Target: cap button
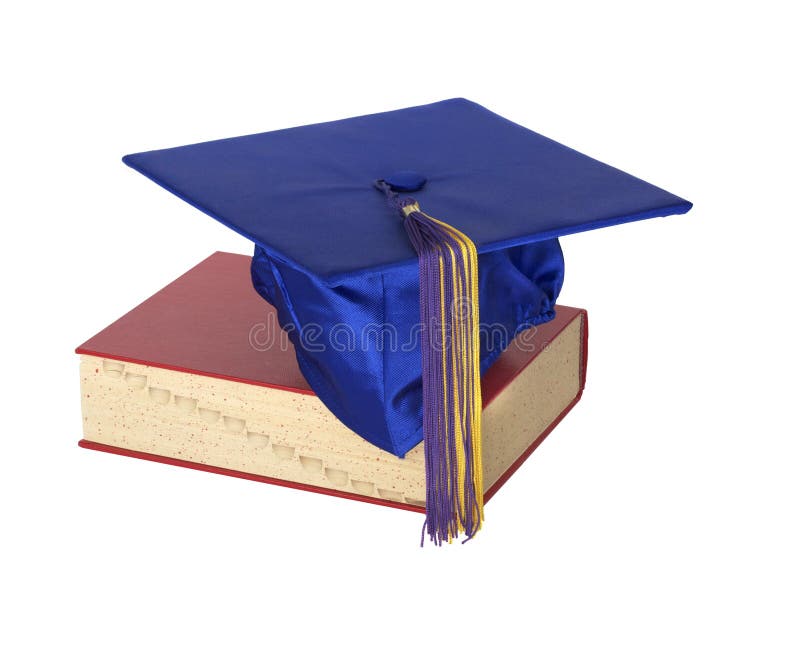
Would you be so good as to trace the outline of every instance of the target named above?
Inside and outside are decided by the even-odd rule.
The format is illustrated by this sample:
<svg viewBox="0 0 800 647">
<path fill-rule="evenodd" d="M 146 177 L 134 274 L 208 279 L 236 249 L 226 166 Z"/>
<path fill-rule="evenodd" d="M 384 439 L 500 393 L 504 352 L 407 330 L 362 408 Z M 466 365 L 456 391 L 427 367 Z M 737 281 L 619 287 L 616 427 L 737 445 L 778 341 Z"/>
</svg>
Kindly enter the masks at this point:
<svg viewBox="0 0 800 647">
<path fill-rule="evenodd" d="M 384 181 L 396 192 L 411 192 L 420 190 L 424 186 L 427 181 L 426 177 L 418 173 L 411 171 L 399 171 L 384 177 Z"/>
</svg>

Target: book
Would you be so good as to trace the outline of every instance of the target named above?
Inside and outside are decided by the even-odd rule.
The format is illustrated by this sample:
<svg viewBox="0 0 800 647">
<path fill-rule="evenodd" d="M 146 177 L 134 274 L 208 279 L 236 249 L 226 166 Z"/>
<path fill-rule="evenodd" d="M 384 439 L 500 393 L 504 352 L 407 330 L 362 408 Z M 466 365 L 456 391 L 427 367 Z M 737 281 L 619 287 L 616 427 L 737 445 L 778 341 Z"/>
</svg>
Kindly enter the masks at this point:
<svg viewBox="0 0 800 647">
<path fill-rule="evenodd" d="M 355 434 L 337 419 L 314 394 L 300 372 L 291 343 L 279 325 L 275 311 L 252 288 L 249 257 L 218 251 L 78 347 L 83 421 L 81 447 L 417 511 L 425 511 L 425 473 L 422 443 L 401 458 L 387 453 Z M 482 377 L 484 485 L 487 502 L 579 400 L 585 383 L 588 326 L 586 310 L 558 305 L 554 320 L 519 333 Z"/>
</svg>

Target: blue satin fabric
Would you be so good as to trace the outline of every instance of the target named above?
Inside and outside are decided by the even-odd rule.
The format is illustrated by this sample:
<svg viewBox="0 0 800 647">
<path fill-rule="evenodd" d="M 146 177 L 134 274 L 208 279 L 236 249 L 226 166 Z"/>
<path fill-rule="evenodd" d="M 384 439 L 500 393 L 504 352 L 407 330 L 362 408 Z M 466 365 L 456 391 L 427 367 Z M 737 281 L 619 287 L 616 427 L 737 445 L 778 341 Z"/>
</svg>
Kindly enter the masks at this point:
<svg viewBox="0 0 800 647">
<path fill-rule="evenodd" d="M 348 278 L 333 287 L 269 255 L 262 247 L 256 246 L 251 268 L 254 287 L 262 297 L 275 306 L 280 323 L 294 344 L 300 369 L 322 402 L 348 427 L 373 444 L 400 457 L 422 440 L 422 397 L 419 316 L 419 279 L 416 267 L 403 267 L 379 273 Z M 555 303 L 563 282 L 564 262 L 558 238 L 479 254 L 479 280 L 481 335 L 481 371 L 485 371 L 520 330 L 553 319 Z"/>
</svg>

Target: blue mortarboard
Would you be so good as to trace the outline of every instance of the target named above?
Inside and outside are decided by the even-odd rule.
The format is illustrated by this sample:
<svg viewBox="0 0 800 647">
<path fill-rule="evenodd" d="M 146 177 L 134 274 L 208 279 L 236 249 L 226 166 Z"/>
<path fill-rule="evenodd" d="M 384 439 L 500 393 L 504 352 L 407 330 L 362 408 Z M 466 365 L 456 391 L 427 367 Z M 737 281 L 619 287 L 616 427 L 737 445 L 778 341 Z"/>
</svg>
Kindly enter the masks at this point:
<svg viewBox="0 0 800 647">
<path fill-rule="evenodd" d="M 435 541 L 448 540 L 463 530 L 470 537 L 479 528 L 482 515 L 479 377 L 519 331 L 553 318 L 564 267 L 558 236 L 596 228 L 689 211 L 691 203 L 507 120 L 470 101 L 455 99 L 433 104 L 343 120 L 126 156 L 124 162 L 256 244 L 251 273 L 256 290 L 274 306 L 294 345 L 302 372 L 321 400 L 353 431 L 380 447 L 401 457 L 424 438 L 427 474 L 427 531 Z"/>
</svg>

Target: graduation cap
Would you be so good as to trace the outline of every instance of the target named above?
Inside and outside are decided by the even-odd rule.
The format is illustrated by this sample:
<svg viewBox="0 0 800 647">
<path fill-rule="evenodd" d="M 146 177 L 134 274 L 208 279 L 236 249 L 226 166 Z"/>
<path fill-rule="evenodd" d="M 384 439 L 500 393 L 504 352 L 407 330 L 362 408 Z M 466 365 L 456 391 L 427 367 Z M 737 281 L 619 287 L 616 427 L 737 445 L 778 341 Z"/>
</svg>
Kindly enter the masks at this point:
<svg viewBox="0 0 800 647">
<path fill-rule="evenodd" d="M 426 533 L 437 543 L 477 532 L 483 519 L 480 377 L 520 330 L 551 320 L 565 270 L 558 236 L 690 210 L 691 203 L 505 119 L 472 102 L 455 98 L 424 106 L 126 156 L 123 162 L 256 244 L 251 270 L 254 288 L 276 308 L 281 323 L 294 344 L 300 369 L 321 400 L 344 424 L 371 443 L 400 457 L 424 439 L 426 474 Z"/>
</svg>

